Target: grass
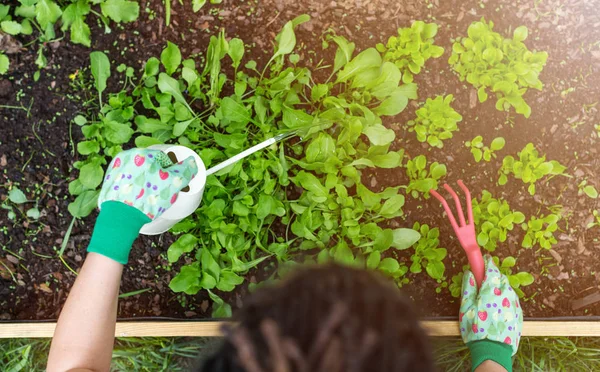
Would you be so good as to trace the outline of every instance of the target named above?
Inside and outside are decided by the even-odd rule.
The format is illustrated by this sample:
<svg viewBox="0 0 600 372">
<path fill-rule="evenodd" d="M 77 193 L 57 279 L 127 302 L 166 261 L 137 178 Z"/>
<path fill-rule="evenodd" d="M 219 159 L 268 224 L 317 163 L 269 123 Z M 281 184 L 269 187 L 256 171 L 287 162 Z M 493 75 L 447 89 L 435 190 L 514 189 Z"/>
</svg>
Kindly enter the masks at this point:
<svg viewBox="0 0 600 372">
<path fill-rule="evenodd" d="M 188 371 L 200 355 L 208 350 L 212 340 L 205 338 L 119 338 L 114 348 L 112 371 Z M 535 372 L 542 371 L 600 371 L 600 338 L 585 337 L 575 338 L 560 337 L 556 338 L 534 337 L 526 337 L 521 340 L 519 352 L 514 361 L 514 370 Z M 44 371 L 50 344 L 50 339 L 0 339 L 0 370 L 13 372 L 26 371 Z M 470 360 L 468 349 L 460 338 L 443 338 L 433 340 L 437 366 L 440 371 L 456 372 L 470 370 Z"/>
<path fill-rule="evenodd" d="M 118 338 L 113 352 L 112 371 L 188 371 L 204 350 L 208 349 L 212 339 L 200 338 Z M 28 372 L 45 371 L 50 344 L 50 339 L 2 339 L 0 343 L 0 371 L 20 372 L 18 371 Z"/>
<path fill-rule="evenodd" d="M 600 338 L 586 337 L 560 337 L 556 338 L 542 337 L 523 337 L 521 341 L 518 352 L 513 363 L 514 371 L 527 371 L 531 372 L 552 371 L 600 371 Z M 442 371 L 454 372 L 470 370 L 470 361 L 468 349 L 460 338 L 444 338 L 435 340 L 434 345 L 437 367 Z"/>
</svg>

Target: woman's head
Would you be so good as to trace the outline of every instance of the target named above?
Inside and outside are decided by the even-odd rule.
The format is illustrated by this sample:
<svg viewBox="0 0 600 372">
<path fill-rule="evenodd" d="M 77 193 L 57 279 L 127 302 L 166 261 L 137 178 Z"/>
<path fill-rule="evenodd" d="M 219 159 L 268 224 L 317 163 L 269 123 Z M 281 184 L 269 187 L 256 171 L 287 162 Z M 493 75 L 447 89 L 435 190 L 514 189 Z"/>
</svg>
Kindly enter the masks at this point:
<svg viewBox="0 0 600 372">
<path fill-rule="evenodd" d="M 204 363 L 203 371 L 286 372 L 297 372 L 426 371 L 433 370 L 433 363 L 428 342 L 424 331 L 419 325 L 412 304 L 390 283 L 370 272 L 334 265 L 300 269 L 288 279 L 275 286 L 263 288 L 248 298 L 243 308 L 235 317 L 239 325 L 231 328 L 227 333 L 225 342 L 217 352 Z"/>
</svg>

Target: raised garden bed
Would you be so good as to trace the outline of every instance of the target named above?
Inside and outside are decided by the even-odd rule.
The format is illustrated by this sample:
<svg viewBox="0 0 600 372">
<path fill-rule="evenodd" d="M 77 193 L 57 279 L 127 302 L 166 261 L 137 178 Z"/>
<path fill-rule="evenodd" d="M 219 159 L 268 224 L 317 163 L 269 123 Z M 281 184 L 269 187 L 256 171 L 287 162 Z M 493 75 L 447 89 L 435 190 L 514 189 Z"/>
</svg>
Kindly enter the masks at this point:
<svg viewBox="0 0 600 372">
<path fill-rule="evenodd" d="M 427 157 L 427 168 L 433 161 L 446 165 L 447 173 L 439 181 L 451 183 L 462 178 L 481 203 L 483 189 L 523 214 L 526 224 L 533 217 L 559 215 L 553 243 L 543 249 L 538 241 L 525 248 L 526 232 L 517 223 L 493 253 L 503 259 L 515 257 L 514 273 L 531 273 L 534 282 L 522 288 L 525 317 L 600 316 L 594 297 L 600 286 L 600 227 L 593 225 L 597 200 L 589 186 L 600 187 L 596 170 L 599 138 L 597 101 L 600 91 L 600 19 L 592 5 L 585 2 L 509 4 L 501 2 L 416 2 L 372 1 L 360 6 L 351 1 L 297 3 L 283 0 L 254 3 L 223 2 L 192 13 L 190 4 L 172 5 L 171 25 L 166 28 L 162 1 L 143 2 L 138 20 L 122 26 L 114 25 L 112 34 L 104 34 L 104 27 L 89 21 L 93 37 L 90 49 L 64 40 L 47 44 L 48 65 L 34 83 L 36 44 L 10 56 L 11 66 L 8 76 L 0 76 L 0 158 L 2 203 L 16 214 L 9 220 L 9 209 L 1 210 L 0 318 L 6 321 L 56 319 L 79 267 L 82 263 L 96 213 L 76 221 L 66 237 L 72 219 L 67 207 L 74 197 L 69 194 L 69 183 L 80 175 L 73 162 L 87 158 L 77 153 L 77 144 L 85 139 L 73 119 L 80 114 L 91 120 L 88 101 L 98 100 L 90 70 L 90 51 L 102 51 L 111 59 L 112 71 L 105 94 L 121 90 L 123 75 L 115 70 L 121 62 L 134 69 L 136 78 L 149 57 L 159 58 L 168 41 L 178 45 L 183 58 L 204 53 L 211 37 L 223 27 L 228 37 L 238 37 L 247 44 L 242 66 L 251 59 L 257 61 L 259 72 L 271 57 L 274 38 L 289 20 L 306 12 L 312 20 L 296 27 L 298 66 L 307 66 L 316 82 L 324 82 L 332 70 L 317 67 L 334 63 L 336 43 L 323 50 L 322 35 L 330 28 L 356 45 L 355 55 L 397 34 L 398 27 L 409 27 L 412 19 L 438 24 L 435 44 L 445 49 L 443 56 L 426 60 L 423 71 L 413 77 L 419 93 L 398 116 L 382 116 L 384 126 L 396 132 L 392 150 L 404 150 L 403 166 L 421 154 Z M 466 81 L 462 82 L 449 62 L 456 38 L 468 36 L 467 28 L 482 17 L 494 23 L 494 31 L 510 39 L 518 26 L 527 26 L 528 36 L 524 43 L 529 50 L 546 51 L 549 57 L 539 77 L 544 85 L 542 90 L 528 89 L 523 97 L 532 110 L 528 118 L 511 108 L 506 112 L 495 109 L 496 97 L 489 89 L 487 102 L 479 103 L 477 88 Z M 119 318 L 166 317 L 188 319 L 209 319 L 216 308 L 205 289 L 194 295 L 173 292 L 168 286 L 183 264 L 192 264 L 192 255 L 170 265 L 166 251 L 179 236 L 167 234 L 157 238 L 142 237 L 136 243 L 123 277 L 122 293 L 126 295 L 119 303 Z M 440 230 L 438 247 L 448 248 L 442 279 L 433 280 L 424 266 L 421 273 L 408 272 L 397 279 L 427 317 L 455 317 L 459 303 L 451 293 L 466 260 L 437 202 L 418 193 L 416 199 L 400 188 L 405 197 L 404 214 L 381 222 L 382 228 L 412 228 L 416 221 Z M 427 98 L 452 94 L 451 107 L 463 117 L 452 136 L 441 149 L 419 142 L 409 123 Z M 509 173 L 506 184 L 498 185 L 504 157 L 521 152 L 530 142 L 540 154 L 565 166 L 564 175 L 548 175 L 537 181 L 534 196 L 528 190 L 529 184 Z M 393 169 L 364 168 L 361 182 L 372 191 L 410 184 L 405 167 Z M 214 291 L 234 308 L 241 306 L 249 284 L 261 281 L 274 272 L 273 258 L 246 272 L 245 281 L 231 292 Z M 480 135 L 486 147 L 499 136 L 507 143 L 488 161 L 477 161 L 465 143 Z M 389 256 L 410 269 L 415 246 Z M 23 191 L 28 202 L 16 205 L 7 196 L 14 187 Z M 273 234 L 284 237 L 286 226 L 274 223 Z M 294 200 L 303 189 L 289 187 L 287 199 Z M 451 333 L 456 334 L 454 323 L 439 323 Z M 579 328 L 598 334 L 593 322 Z M 34 207 L 40 212 L 39 218 L 25 213 Z M 40 326 L 48 336 L 50 325 Z M 227 95 L 234 94 L 232 87 L 226 88 Z"/>
</svg>

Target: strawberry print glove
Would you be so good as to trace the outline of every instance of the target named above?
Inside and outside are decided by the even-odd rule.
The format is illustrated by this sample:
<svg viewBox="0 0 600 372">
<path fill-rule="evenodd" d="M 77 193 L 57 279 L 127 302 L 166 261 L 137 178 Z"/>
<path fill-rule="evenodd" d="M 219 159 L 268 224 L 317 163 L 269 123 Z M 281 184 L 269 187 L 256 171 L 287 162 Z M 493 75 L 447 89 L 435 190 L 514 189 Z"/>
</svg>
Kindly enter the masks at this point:
<svg viewBox="0 0 600 372">
<path fill-rule="evenodd" d="M 176 201 L 179 191 L 188 185 L 198 171 L 195 161 L 192 156 L 174 165 L 165 153 L 159 150 L 143 149 L 136 148 L 119 153 L 109 165 L 99 197 L 98 203 L 101 211 L 97 219 L 89 246 L 87 251 L 101 254 L 123 264 L 127 263 L 132 245 L 143 225 L 150 222 L 161 215 Z"/>
<path fill-rule="evenodd" d="M 512 362 L 511 357 L 516 354 L 521 334 L 523 316 L 518 297 L 510 285 L 507 277 L 501 273 L 494 263 L 491 256 L 485 255 L 485 275 L 481 286 L 478 291 L 473 274 L 468 270 L 464 274 L 462 289 L 462 299 L 459 316 L 461 334 L 464 341 L 470 349 L 472 358 L 472 370 L 476 369 L 480 364 L 487 360 L 492 360 L 504 367 L 508 372 L 512 371 Z"/>
</svg>

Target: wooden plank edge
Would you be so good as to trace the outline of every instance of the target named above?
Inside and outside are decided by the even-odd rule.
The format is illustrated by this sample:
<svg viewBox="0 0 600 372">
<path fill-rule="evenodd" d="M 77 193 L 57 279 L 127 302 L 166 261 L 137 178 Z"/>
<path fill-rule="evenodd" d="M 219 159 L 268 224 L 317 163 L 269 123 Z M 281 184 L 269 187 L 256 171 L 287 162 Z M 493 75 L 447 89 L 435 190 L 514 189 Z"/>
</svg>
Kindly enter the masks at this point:
<svg viewBox="0 0 600 372">
<path fill-rule="evenodd" d="M 115 334 L 116 337 L 174 337 L 178 336 L 193 337 L 217 337 L 222 335 L 220 327 L 228 322 L 225 321 L 187 321 L 183 322 L 171 321 L 162 321 L 150 322 L 144 321 L 134 322 L 117 322 Z M 600 321 L 525 321 L 522 333 L 523 336 L 579 336 L 600 337 Z M 52 337 L 56 323 L 0 323 L 0 338 L 47 338 Z M 460 334 L 457 321 L 434 321 L 423 321 L 422 324 L 431 337 L 459 336 Z"/>
</svg>

